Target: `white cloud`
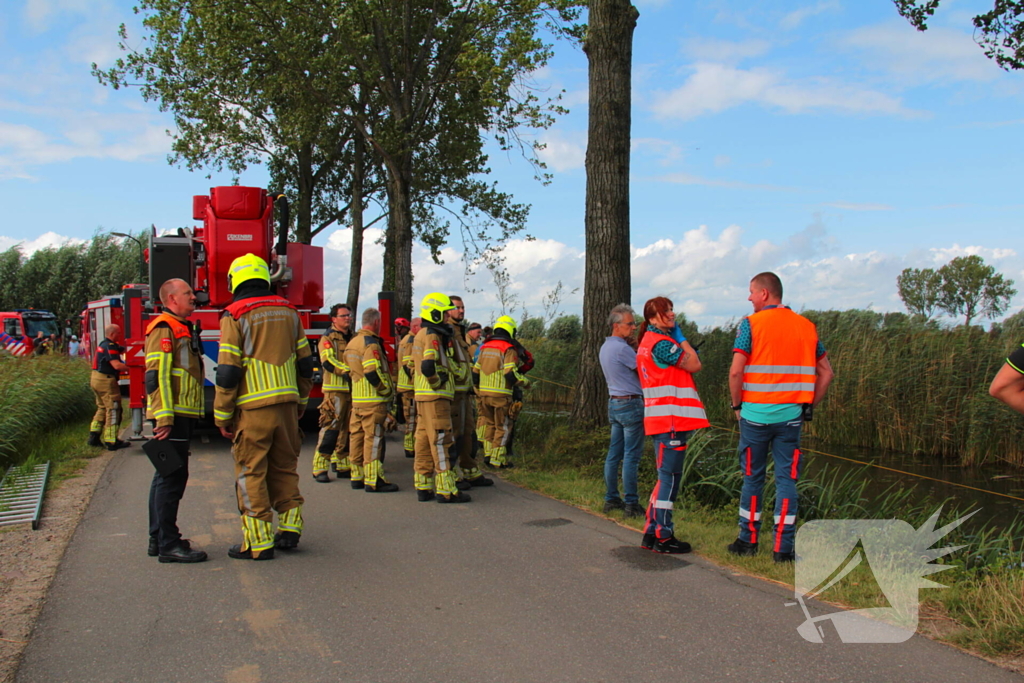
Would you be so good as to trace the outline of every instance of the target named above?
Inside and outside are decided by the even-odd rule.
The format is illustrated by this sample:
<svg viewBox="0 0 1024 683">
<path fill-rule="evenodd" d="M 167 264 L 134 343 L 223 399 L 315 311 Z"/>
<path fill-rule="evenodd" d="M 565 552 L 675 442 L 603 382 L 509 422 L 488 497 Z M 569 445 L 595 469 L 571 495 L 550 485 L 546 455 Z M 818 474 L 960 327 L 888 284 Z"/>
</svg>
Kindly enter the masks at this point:
<svg viewBox="0 0 1024 683">
<path fill-rule="evenodd" d="M 5 251 L 15 246 L 20 245 L 21 253 L 27 257 L 42 249 L 53 247 L 58 247 L 68 244 L 84 244 L 86 240 L 59 235 L 51 231 L 49 231 L 31 240 L 17 239 L 4 236 L 0 236 L 0 252 Z"/>
<path fill-rule="evenodd" d="M 840 6 L 836 0 L 825 0 L 814 5 L 801 8 L 786 14 L 780 22 L 780 27 L 786 30 L 792 30 L 798 28 L 800 24 L 807 19 L 831 10 L 837 10 Z"/>
<path fill-rule="evenodd" d="M 540 137 L 540 141 L 545 144 L 545 148 L 538 152 L 539 159 L 556 171 L 566 171 L 581 168 L 585 165 L 585 160 L 587 140 L 585 132 L 572 132 L 564 133 L 557 130 L 548 130 Z"/>
<path fill-rule="evenodd" d="M 988 261 L 993 261 L 1009 259 L 1017 256 L 1016 250 L 1005 248 L 988 248 L 980 246 L 971 246 L 961 247 L 958 243 L 946 248 L 933 248 L 929 250 L 934 265 L 944 265 L 954 258 L 965 256 L 977 255 Z"/>
<path fill-rule="evenodd" d="M 768 52 L 771 48 L 771 42 L 759 39 L 743 41 L 732 41 L 698 37 L 683 41 L 683 52 L 691 58 L 699 61 L 731 64 L 748 58 L 760 56 Z"/>
<path fill-rule="evenodd" d="M 937 82 L 944 83 L 955 81 L 993 81 L 1003 73 L 995 63 L 988 59 L 969 33 L 941 27 L 933 27 L 924 32 L 917 31 L 902 21 L 893 20 L 882 24 L 855 29 L 838 40 L 837 46 L 862 53 L 863 60 L 873 67 L 890 74 L 900 81 L 912 85 Z"/>
<path fill-rule="evenodd" d="M 782 71 L 766 68 L 741 69 L 718 63 L 700 62 L 692 66 L 693 72 L 684 84 L 670 92 L 655 92 L 651 109 L 659 118 L 689 120 L 703 115 L 716 113 L 748 103 L 755 103 L 792 114 L 818 110 L 830 110 L 842 113 L 914 116 L 919 114 L 905 108 L 899 99 L 879 92 L 840 82 L 830 78 L 788 79 Z"/>
</svg>

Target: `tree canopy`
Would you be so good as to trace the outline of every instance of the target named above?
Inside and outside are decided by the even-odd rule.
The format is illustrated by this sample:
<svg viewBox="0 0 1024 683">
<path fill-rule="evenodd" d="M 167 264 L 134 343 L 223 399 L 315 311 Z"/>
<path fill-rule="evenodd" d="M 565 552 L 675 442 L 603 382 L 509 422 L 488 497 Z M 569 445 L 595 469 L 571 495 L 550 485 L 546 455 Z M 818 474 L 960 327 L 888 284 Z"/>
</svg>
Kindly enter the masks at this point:
<svg viewBox="0 0 1024 683">
<path fill-rule="evenodd" d="M 975 28 L 975 40 L 983 49 L 987 57 L 991 58 L 1004 70 L 1018 70 L 1024 68 L 1024 0 L 993 0 L 993 10 L 976 15 L 972 21 Z M 928 29 L 927 23 L 941 4 L 942 0 L 893 0 L 899 13 L 921 32 Z"/>
<path fill-rule="evenodd" d="M 1006 278 L 976 254 L 955 258 L 937 270 L 931 269 L 906 269 L 896 278 L 899 294 L 909 312 L 929 320 L 936 311 L 943 311 L 952 317 L 963 316 L 968 327 L 976 317 L 993 318 L 1005 312 L 1017 290 L 1013 287 L 1014 281 Z"/>
</svg>

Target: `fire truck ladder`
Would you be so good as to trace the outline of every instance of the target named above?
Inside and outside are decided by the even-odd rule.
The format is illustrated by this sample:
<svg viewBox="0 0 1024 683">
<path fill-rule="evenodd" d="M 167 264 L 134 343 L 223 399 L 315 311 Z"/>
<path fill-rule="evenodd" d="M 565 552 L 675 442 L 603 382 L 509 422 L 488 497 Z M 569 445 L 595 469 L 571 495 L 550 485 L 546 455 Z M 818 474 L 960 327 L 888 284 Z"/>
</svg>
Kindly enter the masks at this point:
<svg viewBox="0 0 1024 683">
<path fill-rule="evenodd" d="M 0 484 L 0 526 L 16 524 L 31 521 L 33 531 L 38 529 L 43 499 L 50 471 L 50 462 L 48 461 L 26 470 L 13 466 L 8 469 Z"/>
</svg>

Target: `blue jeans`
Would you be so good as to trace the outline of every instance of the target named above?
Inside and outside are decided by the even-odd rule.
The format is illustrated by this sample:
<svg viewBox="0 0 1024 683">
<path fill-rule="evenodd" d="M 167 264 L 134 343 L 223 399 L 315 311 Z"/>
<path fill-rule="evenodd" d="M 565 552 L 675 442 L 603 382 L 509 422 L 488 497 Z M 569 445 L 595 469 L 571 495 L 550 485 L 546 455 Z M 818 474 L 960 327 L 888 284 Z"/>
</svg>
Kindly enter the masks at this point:
<svg viewBox="0 0 1024 683">
<path fill-rule="evenodd" d="M 611 440 L 605 463 L 606 501 L 620 501 L 618 488 L 619 468 L 621 463 L 624 494 L 624 502 L 628 504 L 638 504 L 637 473 L 643 449 L 644 431 L 643 419 L 644 411 L 644 403 L 642 398 L 609 399 L 608 408 L 608 415 L 611 428 Z"/>
<path fill-rule="evenodd" d="M 673 513 L 674 503 L 678 494 L 688 441 L 695 430 L 681 432 L 671 432 L 653 435 L 658 476 L 658 481 L 652 493 L 647 511 L 645 534 L 654 534 L 659 540 L 667 540 L 674 535 Z"/>
<path fill-rule="evenodd" d="M 795 527 L 798 504 L 796 484 L 803 469 L 803 458 L 799 448 L 803 419 L 769 424 L 754 423 L 740 418 L 739 464 L 744 477 L 741 491 L 739 515 L 739 540 L 751 543 L 758 543 L 762 511 L 764 507 L 762 496 L 769 449 L 773 455 L 776 487 L 773 548 L 775 552 L 790 553 L 794 550 Z"/>
</svg>

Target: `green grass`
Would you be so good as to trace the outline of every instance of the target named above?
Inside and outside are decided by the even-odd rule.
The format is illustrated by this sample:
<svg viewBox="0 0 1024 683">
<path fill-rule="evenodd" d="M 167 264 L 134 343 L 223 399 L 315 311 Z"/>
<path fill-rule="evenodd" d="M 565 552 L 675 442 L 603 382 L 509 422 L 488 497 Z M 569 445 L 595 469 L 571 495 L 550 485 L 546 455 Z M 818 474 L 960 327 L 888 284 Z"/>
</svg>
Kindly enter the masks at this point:
<svg viewBox="0 0 1024 683">
<path fill-rule="evenodd" d="M 35 358 L 18 358 L 0 355 L 0 465 L 4 470 L 11 465 L 23 463 L 38 439 L 60 425 L 88 417 L 95 409 L 93 395 L 89 385 L 90 370 L 87 364 L 79 360 L 55 356 L 46 356 Z"/>
<path fill-rule="evenodd" d="M 1024 524 L 1017 520 L 1000 529 L 955 530 L 942 540 L 943 545 L 968 545 L 943 561 L 952 567 L 932 578 L 948 588 L 922 591 L 922 613 L 937 615 L 942 624 L 932 635 L 987 656 L 1010 656 L 1024 654 L 1024 573 L 1020 541 L 1024 534 Z M 685 475 L 675 510 L 676 536 L 693 544 L 696 553 L 717 564 L 792 586 L 794 565 L 775 565 L 770 552 L 744 559 L 728 554 L 726 547 L 737 535 L 736 515 L 740 482 L 734 442 L 726 436 L 706 429 L 691 441 Z M 524 412 L 516 428 L 517 469 L 503 471 L 504 479 L 601 515 L 604 500 L 603 463 L 609 440 L 607 428 L 577 433 L 558 416 Z M 825 469 L 812 481 L 801 481 L 801 522 L 823 518 L 902 519 L 919 528 L 937 506 L 934 500 L 921 507 L 911 503 L 910 490 L 895 486 L 880 494 L 865 496 L 868 472 Z M 822 598 L 847 608 L 880 607 L 888 603 L 866 568 L 856 570 Z M 656 479 L 651 445 L 648 439 L 639 473 L 641 497 L 651 490 Z M 625 519 L 619 511 L 607 516 L 624 525 L 642 531 L 643 519 Z M 947 504 L 939 524 L 955 520 L 962 512 Z M 774 496 L 769 473 L 765 494 L 767 500 Z"/>
</svg>

